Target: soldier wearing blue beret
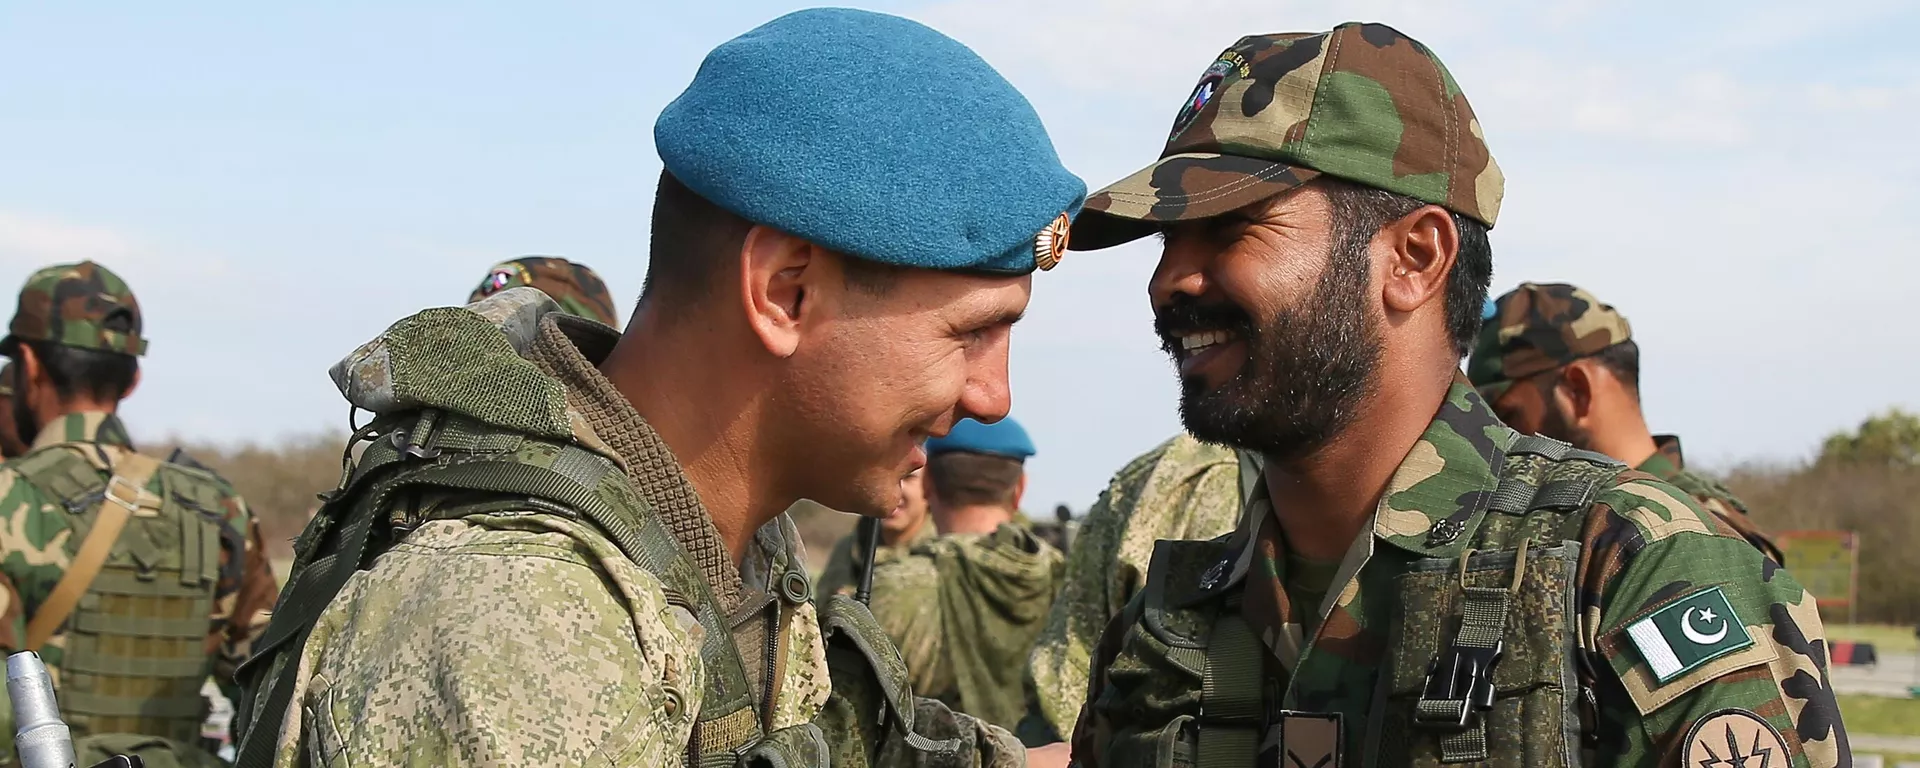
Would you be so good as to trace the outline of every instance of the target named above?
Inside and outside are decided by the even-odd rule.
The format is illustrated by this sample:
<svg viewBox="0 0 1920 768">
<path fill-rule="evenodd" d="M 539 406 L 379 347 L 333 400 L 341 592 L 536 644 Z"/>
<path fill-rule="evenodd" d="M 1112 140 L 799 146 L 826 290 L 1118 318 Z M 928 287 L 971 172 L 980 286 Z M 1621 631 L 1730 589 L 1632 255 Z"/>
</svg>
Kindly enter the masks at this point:
<svg viewBox="0 0 1920 768">
<path fill-rule="evenodd" d="M 923 443 L 971 417 L 991 423 L 1009 412 L 1008 335 L 1027 305 L 1034 271 L 1058 264 L 1086 188 L 1062 166 L 1031 104 L 966 46 L 909 20 L 851 9 L 813 9 L 784 16 L 719 46 L 658 120 L 653 137 L 662 162 L 642 299 L 623 333 L 570 316 L 537 291 L 518 288 L 404 319 L 332 370 L 347 400 L 377 415 L 360 466 L 320 511 L 275 622 L 246 673 L 240 765 L 339 764 L 1021 766 L 1027 755 L 1006 731 L 917 696 L 866 607 L 842 595 L 816 604 L 788 508 L 801 500 L 879 517 L 902 502 L 902 479 L 928 462 Z"/>
<path fill-rule="evenodd" d="M 930 516 L 941 535 L 913 545 L 906 556 L 876 561 L 873 578 L 872 613 L 899 647 L 918 694 L 934 697 L 958 710 L 1011 730 L 1024 714 L 1023 674 L 1028 653 L 1044 624 L 1065 572 L 1065 555 L 1034 532 L 1019 509 L 1026 484 L 1024 461 L 1036 452 L 1031 439 L 1019 424 L 1010 418 L 991 423 L 963 419 L 946 435 L 928 441 L 929 464 L 923 481 Z"/>
<path fill-rule="evenodd" d="M 926 449 L 931 458 L 949 452 L 963 452 L 997 457 L 1022 462 L 1036 453 L 1032 440 L 1022 426 L 1015 420 L 1009 417 L 990 424 L 969 418 L 961 420 L 946 435 L 928 440 Z"/>
</svg>

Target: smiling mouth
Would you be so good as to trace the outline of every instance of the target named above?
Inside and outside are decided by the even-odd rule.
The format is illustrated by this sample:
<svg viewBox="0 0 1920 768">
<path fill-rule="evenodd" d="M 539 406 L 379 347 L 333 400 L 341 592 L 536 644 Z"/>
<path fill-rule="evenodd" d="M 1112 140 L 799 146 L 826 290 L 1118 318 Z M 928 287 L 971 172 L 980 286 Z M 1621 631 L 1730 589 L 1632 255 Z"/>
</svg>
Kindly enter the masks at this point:
<svg viewBox="0 0 1920 768">
<path fill-rule="evenodd" d="M 1228 331 L 1219 330 L 1182 333 L 1177 335 L 1181 357 L 1184 359 L 1194 357 L 1217 348 L 1236 339 L 1236 335 Z"/>
</svg>

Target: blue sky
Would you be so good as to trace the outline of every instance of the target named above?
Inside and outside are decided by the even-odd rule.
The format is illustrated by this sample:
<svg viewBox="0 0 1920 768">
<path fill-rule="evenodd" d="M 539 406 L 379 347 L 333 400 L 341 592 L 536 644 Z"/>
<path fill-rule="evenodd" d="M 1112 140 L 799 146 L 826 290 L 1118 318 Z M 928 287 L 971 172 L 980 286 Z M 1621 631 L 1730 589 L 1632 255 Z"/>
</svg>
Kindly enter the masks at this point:
<svg viewBox="0 0 1920 768">
<path fill-rule="evenodd" d="M 15 4 L 0 9 L 0 285 L 48 263 L 94 257 L 126 276 L 142 300 L 152 344 L 142 388 L 124 409 L 137 435 L 260 441 L 343 425 L 346 408 L 325 378 L 326 365 L 397 318 L 423 306 L 457 303 L 495 260 L 529 252 L 567 255 L 599 269 L 625 308 L 644 275 L 650 190 L 658 172 L 650 125 L 714 45 L 800 4 L 333 2 L 322 8 L 257 3 Z M 1242 34 L 1317 29 L 1348 19 L 1383 20 L 1428 43 L 1446 61 L 1473 102 L 1510 183 L 1495 241 L 1497 291 L 1525 279 L 1579 282 L 1628 315 L 1644 348 L 1646 408 L 1656 429 L 1682 433 L 1697 463 L 1805 456 L 1823 435 L 1894 403 L 1920 409 L 1911 286 L 1920 283 L 1911 230 L 1920 201 L 1919 2 L 1299 1 L 979 0 L 861 5 L 921 19 L 974 47 L 1034 100 L 1069 166 L 1097 187 L 1150 161 L 1178 104 L 1216 53 Z M 1174 377 L 1151 335 L 1144 285 L 1156 254 L 1142 245 L 1074 257 L 1037 280 L 1033 309 L 1014 337 L 1015 409 L 1042 449 L 1031 465 L 1030 506 L 1086 506 L 1118 466 L 1177 430 Z M 873 86 L 915 76 L 913 61 L 874 61 Z"/>
</svg>

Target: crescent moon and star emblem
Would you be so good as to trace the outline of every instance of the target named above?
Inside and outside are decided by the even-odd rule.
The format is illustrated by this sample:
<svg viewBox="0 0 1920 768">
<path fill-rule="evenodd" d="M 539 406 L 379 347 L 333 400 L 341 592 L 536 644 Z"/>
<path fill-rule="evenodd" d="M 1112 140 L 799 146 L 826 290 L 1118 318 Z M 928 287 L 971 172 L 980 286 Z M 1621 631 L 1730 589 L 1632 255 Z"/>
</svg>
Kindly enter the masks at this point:
<svg viewBox="0 0 1920 768">
<path fill-rule="evenodd" d="M 1711 608 L 1696 607 L 1688 609 L 1681 623 L 1682 633 L 1688 640 L 1698 645 L 1709 646 L 1718 643 L 1726 638 L 1729 632 L 1729 626 L 1726 619 L 1717 615 Z M 1700 627 L 1712 627 L 1717 620 L 1719 629 L 1710 633 L 1701 631 Z"/>
</svg>

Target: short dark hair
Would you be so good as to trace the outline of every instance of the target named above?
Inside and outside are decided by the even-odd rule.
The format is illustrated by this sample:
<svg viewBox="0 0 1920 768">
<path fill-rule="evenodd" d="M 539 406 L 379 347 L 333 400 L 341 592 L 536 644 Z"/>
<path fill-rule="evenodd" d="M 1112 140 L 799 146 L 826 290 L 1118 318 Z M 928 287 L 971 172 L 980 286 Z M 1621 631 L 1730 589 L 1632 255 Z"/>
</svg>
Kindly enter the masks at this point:
<svg viewBox="0 0 1920 768">
<path fill-rule="evenodd" d="M 1593 358 L 1610 371 L 1630 389 L 1637 393 L 1639 389 L 1639 350 L 1635 341 L 1629 339 L 1608 346 L 1593 355 Z"/>
<path fill-rule="evenodd" d="M 997 505 L 1012 509 L 1023 470 L 1023 463 L 1015 459 L 968 452 L 952 451 L 932 456 L 927 467 L 929 494 L 943 504 L 952 506 Z"/>
<path fill-rule="evenodd" d="M 717 280 L 741 248 L 754 223 L 711 202 L 688 188 L 669 172 L 663 171 L 657 189 L 652 215 L 648 269 L 639 302 L 643 305 L 656 297 L 656 289 L 679 300 L 697 301 L 709 298 Z M 878 297 L 888 292 L 906 268 L 844 255 L 843 270 L 846 285 L 862 294 Z"/>
<path fill-rule="evenodd" d="M 1449 212 L 1459 233 L 1459 241 L 1455 264 L 1448 276 L 1445 294 L 1446 323 L 1458 355 L 1464 357 L 1469 353 L 1479 331 L 1492 273 L 1492 256 L 1487 227 L 1480 222 L 1456 212 Z M 1333 232 L 1337 253 L 1362 248 L 1382 228 L 1427 204 L 1414 198 L 1340 179 L 1323 176 L 1314 182 L 1323 186 L 1332 206 Z"/>
<path fill-rule="evenodd" d="M 658 184 L 652 212 L 648 269 L 639 302 L 642 306 L 662 295 L 672 296 L 671 302 L 697 302 L 709 298 L 719 277 L 743 243 L 752 223 L 694 193 L 669 172 L 663 171 Z"/>
<path fill-rule="evenodd" d="M 118 402 L 133 388 L 138 369 L 137 358 L 128 354 L 63 345 L 44 340 L 22 340 L 22 344 L 31 349 L 51 383 L 57 396 L 64 401 L 83 395 L 98 402 Z M 25 379 L 24 366 L 15 365 L 16 378 Z M 25 381 L 16 381 L 16 392 L 24 387 Z"/>
</svg>

